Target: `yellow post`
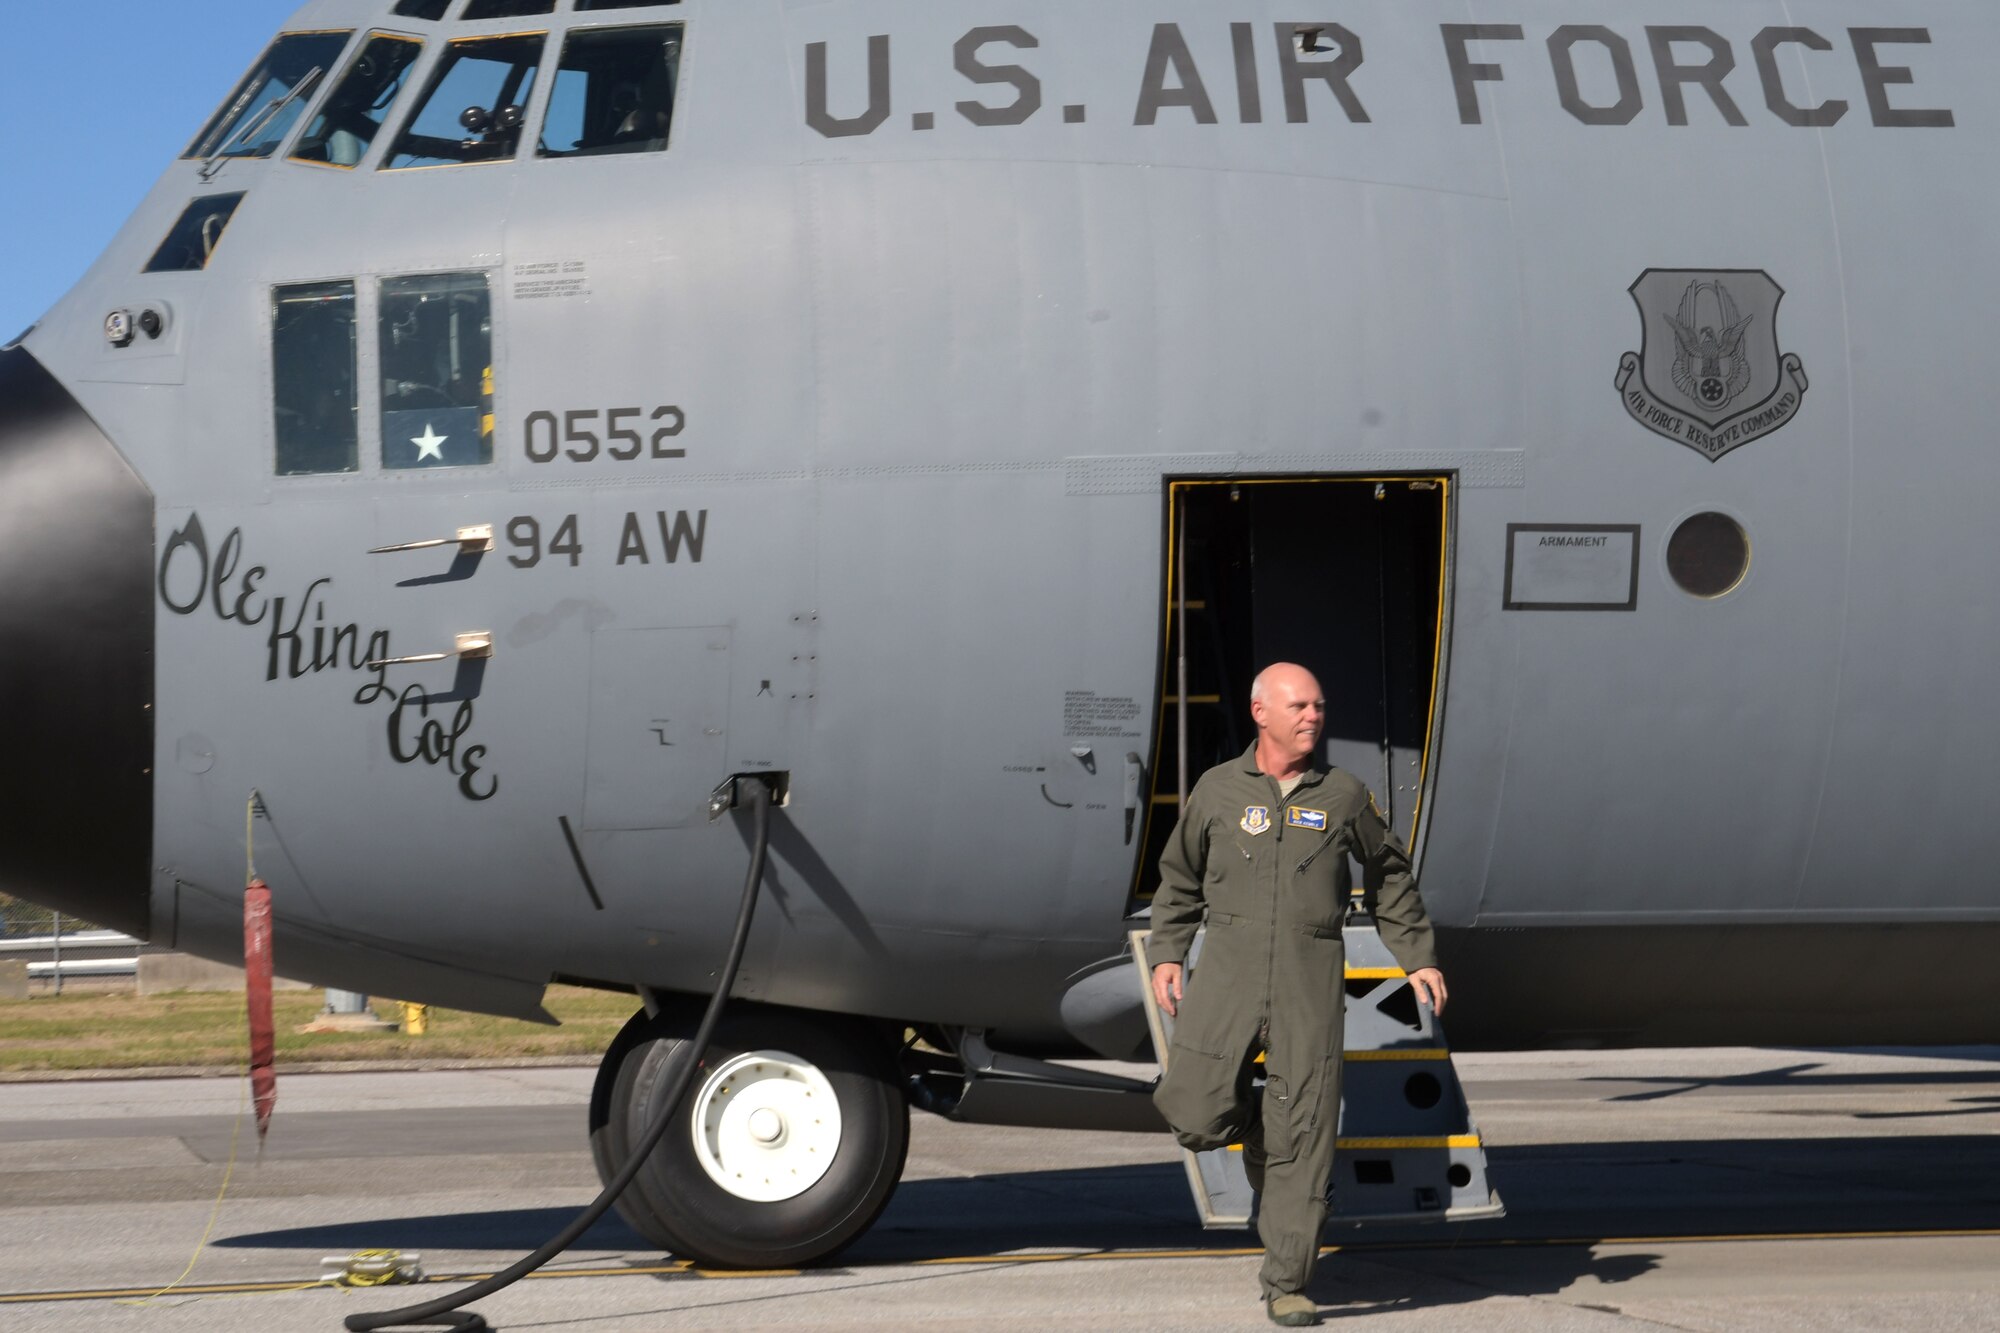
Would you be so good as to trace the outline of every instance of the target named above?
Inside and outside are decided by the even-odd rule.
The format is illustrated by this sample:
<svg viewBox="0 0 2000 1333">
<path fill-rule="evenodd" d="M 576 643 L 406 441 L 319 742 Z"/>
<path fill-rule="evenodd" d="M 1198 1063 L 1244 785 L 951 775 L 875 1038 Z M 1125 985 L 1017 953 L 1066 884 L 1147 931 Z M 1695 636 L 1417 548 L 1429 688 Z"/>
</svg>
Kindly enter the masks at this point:
<svg viewBox="0 0 2000 1333">
<path fill-rule="evenodd" d="M 403 1030 L 406 1035 L 421 1036 L 427 1033 L 429 1005 L 407 1002 L 403 1002 Z"/>
</svg>

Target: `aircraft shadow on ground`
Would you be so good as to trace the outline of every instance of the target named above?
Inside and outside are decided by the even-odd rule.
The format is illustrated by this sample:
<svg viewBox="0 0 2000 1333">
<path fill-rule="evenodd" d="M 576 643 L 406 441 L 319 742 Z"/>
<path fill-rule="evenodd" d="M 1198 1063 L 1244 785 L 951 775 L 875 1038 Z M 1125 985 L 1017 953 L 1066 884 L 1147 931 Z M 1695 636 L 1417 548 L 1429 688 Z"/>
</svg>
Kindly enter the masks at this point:
<svg viewBox="0 0 2000 1333">
<path fill-rule="evenodd" d="M 2000 1068 L 1981 1070 L 1952 1069 L 1931 1071 L 1889 1072 L 1831 1069 L 1819 1062 L 1804 1062 L 1743 1074 L 1706 1077 L 1684 1077 L 1669 1075 L 1639 1077 L 1606 1075 L 1579 1080 L 1584 1083 L 1646 1084 L 1647 1090 L 1610 1096 L 1608 1102 L 1631 1102 L 1660 1100 L 1694 1092 L 1743 1088 L 1792 1088 L 1804 1090 L 1835 1089 L 1851 1087 L 1913 1087 L 1937 1085 L 1954 1086 L 2000 1084 Z M 1916 1112 L 1909 1115 L 1949 1114 L 1945 1112 Z"/>
<path fill-rule="evenodd" d="M 1329 1227 L 1325 1240 L 1342 1248 L 1328 1267 L 1328 1298 L 1406 1281 L 1413 1269 L 1453 1274 L 1463 1284 L 1474 1271 L 1490 1273 L 1456 1297 L 1430 1283 L 1426 1299 L 1468 1299 L 1525 1282 L 1560 1289 L 1587 1273 L 1604 1282 L 1620 1282 L 1651 1267 L 1650 1257 L 1623 1251 L 1593 1255 L 1593 1245 L 1665 1242 L 1677 1237 L 1824 1235 L 1894 1231 L 2000 1230 L 2000 1139 L 1978 1135 L 1563 1144 L 1489 1150 L 1489 1171 L 1510 1212 L 1498 1222 L 1395 1227 Z M 1026 1250 L 1229 1252 L 1256 1248 L 1255 1232 L 1202 1230 L 1196 1223 L 1180 1165 L 1165 1163 L 911 1180 L 902 1185 L 877 1225 L 832 1263 L 848 1269 L 931 1260 L 999 1257 Z M 568 1222 L 576 1210 L 552 1207 L 427 1215 L 393 1215 L 220 1238 L 218 1247 L 349 1252 L 358 1249 L 529 1251 Z M 655 1251 L 614 1213 L 586 1234 L 579 1248 L 629 1252 L 637 1263 L 654 1262 Z"/>
</svg>

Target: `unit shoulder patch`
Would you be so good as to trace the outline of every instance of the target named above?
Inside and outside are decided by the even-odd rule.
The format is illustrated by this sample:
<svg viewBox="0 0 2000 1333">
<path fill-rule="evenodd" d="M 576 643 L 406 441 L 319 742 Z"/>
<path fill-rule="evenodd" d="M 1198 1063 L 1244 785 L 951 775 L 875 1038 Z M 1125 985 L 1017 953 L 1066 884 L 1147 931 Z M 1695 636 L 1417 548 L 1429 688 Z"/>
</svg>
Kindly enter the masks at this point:
<svg viewBox="0 0 2000 1333">
<path fill-rule="evenodd" d="M 1250 835 L 1258 835 L 1266 831 L 1271 827 L 1268 807 L 1259 805 L 1245 806 L 1244 814 L 1238 825 Z"/>
<path fill-rule="evenodd" d="M 1286 825 L 1321 831 L 1327 829 L 1327 811 L 1296 806 L 1289 806 L 1286 813 Z"/>
</svg>

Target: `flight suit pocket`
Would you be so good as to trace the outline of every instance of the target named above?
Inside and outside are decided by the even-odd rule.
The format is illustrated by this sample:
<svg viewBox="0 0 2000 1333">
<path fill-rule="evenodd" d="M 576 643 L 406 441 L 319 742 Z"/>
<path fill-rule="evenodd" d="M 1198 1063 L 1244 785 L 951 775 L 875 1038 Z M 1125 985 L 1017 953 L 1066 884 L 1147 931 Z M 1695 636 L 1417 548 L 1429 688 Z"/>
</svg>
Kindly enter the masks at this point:
<svg viewBox="0 0 2000 1333">
<path fill-rule="evenodd" d="M 1184 1051 L 1221 1060 L 1228 1047 L 1227 1034 L 1229 1017 L 1223 1004 L 1215 1002 L 1198 1002 L 1195 988 L 1191 987 L 1183 998 L 1169 1045 L 1175 1055 Z M 1221 1001 L 1225 996 L 1201 997 L 1210 1001 Z"/>
<path fill-rule="evenodd" d="M 1297 862 L 1292 876 L 1295 898 L 1294 913 L 1296 918 L 1338 924 L 1345 909 L 1348 847 L 1344 835 L 1337 830 L 1330 833 L 1310 852 Z"/>
<path fill-rule="evenodd" d="M 1240 1135 L 1245 1115 L 1238 1093 L 1234 1062 L 1218 1055 L 1186 1047 L 1177 1041 L 1173 1046 L 1169 1065 L 1153 1094 L 1155 1107 L 1183 1145 L 1195 1151 L 1204 1151 L 1236 1141 Z"/>
<path fill-rule="evenodd" d="M 1321 1080 L 1309 1073 L 1303 1080 L 1289 1080 L 1281 1076 L 1267 1074 L 1263 1094 L 1262 1119 L 1264 1147 L 1267 1161 L 1274 1164 L 1288 1162 L 1296 1158 L 1310 1128 L 1316 1107 L 1317 1088 Z"/>
<path fill-rule="evenodd" d="M 1231 986 L 1252 971 L 1246 952 L 1251 946 L 1245 918 L 1232 913 L 1209 911 L 1198 961 L 1186 970 L 1184 993 L 1175 1022 L 1170 1044 L 1175 1053 L 1185 1050 L 1216 1058 L 1238 1054 L 1247 1043 L 1255 1015 L 1244 1011 L 1245 996 Z"/>
</svg>

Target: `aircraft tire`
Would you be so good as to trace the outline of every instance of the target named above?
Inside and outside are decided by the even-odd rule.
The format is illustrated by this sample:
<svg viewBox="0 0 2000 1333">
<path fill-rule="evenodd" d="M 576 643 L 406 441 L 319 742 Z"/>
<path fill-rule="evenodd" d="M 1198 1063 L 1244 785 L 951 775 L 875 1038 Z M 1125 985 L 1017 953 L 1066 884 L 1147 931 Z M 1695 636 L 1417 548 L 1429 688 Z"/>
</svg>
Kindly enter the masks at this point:
<svg viewBox="0 0 2000 1333">
<path fill-rule="evenodd" d="M 643 1045 L 660 1037 L 661 1020 L 652 1018 L 642 1009 L 633 1015 L 615 1037 L 599 1065 L 589 1104 L 589 1138 L 594 1165 L 601 1183 L 614 1179 L 629 1155 L 633 1131 L 643 1131 L 644 1124 L 633 1124 L 627 1111 L 642 1060 L 633 1057 Z M 664 1233 L 662 1224 L 652 1210 L 637 1180 L 614 1201 L 613 1208 L 634 1230 L 651 1240 Z M 691 1034 L 698 1014 L 688 1014 L 682 1031 Z"/>
<path fill-rule="evenodd" d="M 749 1008 L 726 1012 L 677 1118 L 620 1203 L 620 1214 L 647 1239 L 671 1253 L 709 1267 L 788 1268 L 827 1258 L 865 1232 L 888 1203 L 903 1169 L 908 1140 L 908 1110 L 893 1049 L 874 1027 L 859 1021 L 801 1011 Z M 605 1105 L 601 1132 L 593 1094 L 593 1147 L 601 1177 L 618 1168 L 626 1146 L 651 1123 L 671 1056 L 692 1035 L 693 1015 L 666 1010 L 656 1019 L 637 1014 L 611 1049 L 625 1048 L 614 1070 L 610 1052 L 599 1074 Z M 744 1125 L 773 1125 L 773 1144 L 754 1143 Z"/>
</svg>

